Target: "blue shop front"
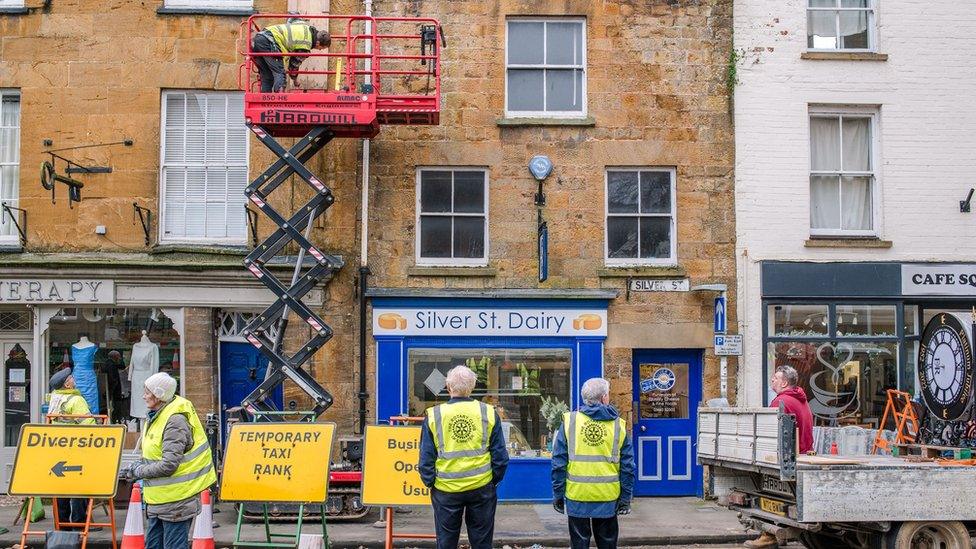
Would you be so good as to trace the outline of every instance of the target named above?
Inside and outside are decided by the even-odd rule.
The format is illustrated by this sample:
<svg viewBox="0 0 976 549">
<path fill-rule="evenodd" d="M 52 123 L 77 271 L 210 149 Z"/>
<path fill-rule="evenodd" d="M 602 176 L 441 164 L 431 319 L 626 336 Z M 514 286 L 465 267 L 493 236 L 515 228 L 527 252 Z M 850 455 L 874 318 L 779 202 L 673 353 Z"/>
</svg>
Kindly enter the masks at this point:
<svg viewBox="0 0 976 549">
<path fill-rule="evenodd" d="M 599 290 L 568 293 L 552 292 L 535 297 L 516 297 L 521 291 L 453 294 L 444 291 L 422 296 L 398 296 L 398 291 L 377 289 L 372 291 L 372 325 L 377 361 L 375 398 L 378 422 L 385 423 L 389 417 L 403 415 L 422 416 L 427 408 L 447 400 L 446 373 L 454 366 L 467 365 L 479 375 L 473 396 L 497 407 L 501 419 L 503 432 L 511 460 L 506 476 L 499 488 L 499 499 L 511 501 L 551 501 L 550 469 L 552 437 L 564 411 L 577 408 L 580 386 L 586 379 L 603 375 L 603 348 L 607 333 L 607 306 L 614 293 Z"/>
</svg>

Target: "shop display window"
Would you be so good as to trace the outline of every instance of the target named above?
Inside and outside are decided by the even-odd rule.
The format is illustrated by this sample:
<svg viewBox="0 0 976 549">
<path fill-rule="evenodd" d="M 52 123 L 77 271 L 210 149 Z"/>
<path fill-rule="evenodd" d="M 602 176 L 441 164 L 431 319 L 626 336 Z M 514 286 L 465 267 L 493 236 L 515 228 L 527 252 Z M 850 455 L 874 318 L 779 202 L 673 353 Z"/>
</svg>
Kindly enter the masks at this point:
<svg viewBox="0 0 976 549">
<path fill-rule="evenodd" d="M 896 306 L 892 305 L 837 305 L 834 317 L 836 321 L 836 336 L 872 336 L 893 337 L 897 336 L 896 311 Z"/>
<path fill-rule="evenodd" d="M 810 305 L 804 304 L 802 305 L 778 305 L 770 306 L 769 315 L 770 328 L 769 332 L 772 337 L 807 337 L 826 336 L 828 332 L 828 305 Z"/>
<path fill-rule="evenodd" d="M 158 309 L 148 308 L 66 308 L 50 320 L 48 332 L 48 365 L 44 386 L 51 375 L 67 366 L 74 368 L 76 381 L 89 404 L 97 397 L 99 409 L 91 412 L 109 415 L 113 422 L 120 422 L 133 417 L 143 417 L 145 412 L 142 400 L 141 380 L 157 371 L 169 373 L 179 382 L 177 394 L 182 394 L 180 358 L 180 334 L 174 329 L 173 322 Z M 89 354 L 72 350 L 85 337 L 94 347 Z M 91 370 L 92 374 L 82 373 L 81 369 Z"/>
<path fill-rule="evenodd" d="M 409 412 L 411 416 L 422 416 L 427 408 L 447 401 L 449 397 L 445 382 L 448 371 L 456 365 L 466 365 L 478 374 L 478 381 L 472 396 L 496 407 L 501 418 L 506 444 L 512 457 L 549 457 L 551 450 L 551 441 L 556 429 L 561 425 L 563 412 L 569 411 L 571 392 L 570 373 L 573 353 L 568 349 L 415 348 L 408 351 L 408 390 Z"/>
</svg>

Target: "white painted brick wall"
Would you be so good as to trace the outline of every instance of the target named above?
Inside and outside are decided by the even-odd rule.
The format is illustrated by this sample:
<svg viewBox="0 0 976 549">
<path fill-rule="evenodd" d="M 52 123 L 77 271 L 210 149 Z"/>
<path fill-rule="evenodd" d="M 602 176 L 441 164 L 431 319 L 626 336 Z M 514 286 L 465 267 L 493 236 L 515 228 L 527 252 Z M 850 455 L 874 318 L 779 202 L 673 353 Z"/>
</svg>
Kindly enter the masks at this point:
<svg viewBox="0 0 976 549">
<path fill-rule="evenodd" d="M 762 401 L 761 301 L 758 260 L 857 261 L 976 261 L 976 213 L 959 213 L 959 202 L 976 183 L 976 11 L 969 3 L 921 3 L 904 0 L 877 0 L 878 52 L 890 55 L 888 61 L 829 61 L 800 59 L 806 47 L 806 0 L 734 0 L 735 49 L 745 51 L 738 69 L 740 83 L 735 91 L 736 199 L 740 329 L 745 336 L 745 355 L 739 379 L 740 402 L 756 405 Z M 879 237 L 893 242 L 891 249 L 816 249 L 803 246 L 809 234 L 809 149 L 808 106 L 812 104 L 879 105 Z"/>
</svg>

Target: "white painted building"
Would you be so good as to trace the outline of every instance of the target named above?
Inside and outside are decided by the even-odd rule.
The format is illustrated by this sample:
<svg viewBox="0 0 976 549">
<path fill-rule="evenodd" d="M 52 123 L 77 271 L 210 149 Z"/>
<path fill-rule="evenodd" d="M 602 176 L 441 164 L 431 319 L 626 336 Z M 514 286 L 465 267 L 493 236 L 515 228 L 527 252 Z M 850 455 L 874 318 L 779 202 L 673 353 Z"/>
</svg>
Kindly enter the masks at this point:
<svg viewBox="0 0 976 549">
<path fill-rule="evenodd" d="M 936 309 L 968 312 L 976 302 L 976 291 L 968 276 L 976 273 L 976 213 L 961 213 L 960 202 L 976 184 L 976 74 L 973 68 L 976 45 L 976 10 L 968 7 L 946 10 L 902 0 L 735 0 L 734 41 L 739 58 L 735 93 L 736 193 L 739 327 L 745 338 L 738 382 L 738 402 L 753 405 L 767 404 L 767 382 L 776 364 L 796 366 L 816 414 L 825 421 L 866 425 L 878 423 L 887 387 L 914 390 L 918 333 Z M 926 279 L 926 272 L 953 276 Z"/>
</svg>

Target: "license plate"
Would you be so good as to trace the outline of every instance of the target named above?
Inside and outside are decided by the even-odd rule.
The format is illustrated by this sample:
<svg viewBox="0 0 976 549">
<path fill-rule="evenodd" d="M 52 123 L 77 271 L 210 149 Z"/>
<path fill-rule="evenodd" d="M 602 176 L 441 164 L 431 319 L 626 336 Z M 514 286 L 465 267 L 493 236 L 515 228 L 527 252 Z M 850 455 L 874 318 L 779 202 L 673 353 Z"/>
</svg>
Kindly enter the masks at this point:
<svg viewBox="0 0 976 549">
<path fill-rule="evenodd" d="M 789 484 L 774 477 L 764 475 L 762 478 L 762 490 L 792 497 L 793 493 Z"/>
<path fill-rule="evenodd" d="M 786 503 L 760 497 L 759 502 L 761 510 L 782 516 L 786 516 Z"/>
</svg>

